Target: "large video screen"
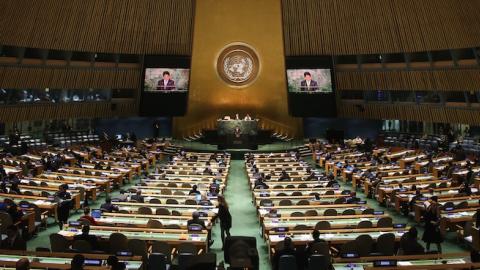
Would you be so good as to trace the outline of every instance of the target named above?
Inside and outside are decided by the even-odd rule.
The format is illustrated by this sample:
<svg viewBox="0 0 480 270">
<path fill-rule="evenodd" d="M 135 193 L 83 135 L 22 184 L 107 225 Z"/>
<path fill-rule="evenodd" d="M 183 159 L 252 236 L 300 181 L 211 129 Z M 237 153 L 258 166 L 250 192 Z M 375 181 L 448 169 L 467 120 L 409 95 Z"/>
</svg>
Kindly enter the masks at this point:
<svg viewBox="0 0 480 270">
<path fill-rule="evenodd" d="M 287 69 L 287 73 L 288 91 L 295 93 L 295 92 L 302 93 L 332 93 L 332 86 L 331 69 Z"/>
<path fill-rule="evenodd" d="M 144 91 L 155 92 L 183 92 L 188 91 L 189 83 L 189 76 L 190 70 L 183 68 L 153 68 L 145 68 Z"/>
</svg>

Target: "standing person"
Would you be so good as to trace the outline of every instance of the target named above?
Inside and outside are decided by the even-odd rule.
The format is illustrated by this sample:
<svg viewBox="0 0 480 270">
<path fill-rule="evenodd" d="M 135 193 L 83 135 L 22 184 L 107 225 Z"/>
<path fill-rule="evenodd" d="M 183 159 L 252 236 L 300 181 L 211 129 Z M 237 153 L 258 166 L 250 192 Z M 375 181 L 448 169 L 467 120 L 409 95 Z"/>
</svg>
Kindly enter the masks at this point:
<svg viewBox="0 0 480 270">
<path fill-rule="evenodd" d="M 63 229 L 63 225 L 67 223 L 70 211 L 71 205 L 71 195 L 67 190 L 68 186 L 65 184 L 63 184 L 59 186 L 59 190 L 55 195 L 55 199 L 58 203 L 58 220 L 60 229 Z"/>
<path fill-rule="evenodd" d="M 439 227 L 440 211 L 438 201 L 438 196 L 432 196 L 427 204 L 426 210 L 424 214 L 425 228 L 424 233 L 422 239 L 426 244 L 426 248 L 427 252 L 430 251 L 430 247 L 431 243 L 435 243 L 437 246 L 437 250 L 440 254 L 442 252 L 441 247 L 441 243 L 443 242 L 443 238 L 440 231 Z"/>
<path fill-rule="evenodd" d="M 232 226 L 232 219 L 231 214 L 230 214 L 228 205 L 223 195 L 218 195 L 218 199 L 219 207 L 218 216 L 220 220 L 221 237 L 222 243 L 222 250 L 223 250 L 225 239 L 225 235 L 230 238 L 230 229 Z"/>
</svg>

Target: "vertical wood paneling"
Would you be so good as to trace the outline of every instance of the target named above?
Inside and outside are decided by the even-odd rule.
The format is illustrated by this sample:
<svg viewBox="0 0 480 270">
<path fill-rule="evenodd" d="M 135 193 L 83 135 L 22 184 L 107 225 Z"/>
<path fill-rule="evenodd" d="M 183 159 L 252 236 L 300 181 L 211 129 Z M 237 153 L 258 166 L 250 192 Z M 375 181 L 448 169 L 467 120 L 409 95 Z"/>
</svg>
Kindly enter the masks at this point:
<svg viewBox="0 0 480 270">
<path fill-rule="evenodd" d="M 474 47 L 480 45 L 480 1 L 474 0 L 378 0 L 282 0 L 286 56 L 307 55 L 332 55 L 422 51 Z"/>
<path fill-rule="evenodd" d="M 5 44 L 26 47 L 81 51 L 147 54 L 159 54 L 190 55 L 191 51 L 194 5 L 194 0 L 66 0 L 2 0 L 0 4 L 0 16 L 2 24 L 0 35 L 0 44 Z"/>
</svg>

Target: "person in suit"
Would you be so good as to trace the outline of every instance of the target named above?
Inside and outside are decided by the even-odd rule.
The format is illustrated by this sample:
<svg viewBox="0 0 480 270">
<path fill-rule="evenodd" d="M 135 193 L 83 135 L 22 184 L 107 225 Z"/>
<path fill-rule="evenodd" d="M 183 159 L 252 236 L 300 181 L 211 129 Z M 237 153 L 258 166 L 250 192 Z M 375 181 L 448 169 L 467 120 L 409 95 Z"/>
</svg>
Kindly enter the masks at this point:
<svg viewBox="0 0 480 270">
<path fill-rule="evenodd" d="M 157 90 L 175 90 L 176 88 L 174 80 L 171 80 L 170 78 L 170 74 L 168 71 L 164 71 L 162 75 L 163 77 L 163 79 L 158 81 L 157 88 Z"/>
<path fill-rule="evenodd" d="M 106 198 L 105 201 L 105 203 L 100 206 L 101 210 L 107 212 L 117 212 L 119 211 L 118 207 L 111 202 L 111 198 Z"/>
<path fill-rule="evenodd" d="M 400 243 L 400 250 L 404 253 L 401 255 L 416 255 L 422 254 L 426 253 L 422 245 L 417 241 L 418 233 L 416 227 L 411 227 L 408 232 L 404 234 L 401 238 Z"/>
<path fill-rule="evenodd" d="M 191 190 L 189 191 L 189 195 L 199 195 L 200 193 L 201 192 L 196 189 L 198 189 L 197 185 L 193 185 Z"/>
<path fill-rule="evenodd" d="M 74 236 L 74 240 L 84 240 L 88 242 L 92 248 L 94 250 L 98 250 L 98 240 L 96 236 L 94 235 L 89 235 L 90 227 L 89 225 L 84 225 L 82 228 L 82 234 Z"/>
<path fill-rule="evenodd" d="M 193 212 L 192 215 L 192 219 L 188 220 L 187 222 L 187 226 L 194 224 L 200 225 L 204 230 L 207 230 L 207 226 L 205 224 L 204 220 L 200 219 L 200 214 L 197 212 Z M 209 247 L 210 246 L 214 243 L 214 240 L 211 240 L 211 230 L 208 230 L 207 235 L 207 239 Z"/>
<path fill-rule="evenodd" d="M 307 244 L 306 249 L 305 247 L 305 251 L 306 259 L 308 259 L 313 253 L 313 251 L 311 249 L 314 244 L 322 242 L 326 242 L 326 241 L 320 238 L 320 232 L 316 229 L 312 231 L 312 235 L 313 241 Z"/>
<path fill-rule="evenodd" d="M 58 187 L 60 188 L 56 194 L 55 193 L 55 198 L 58 203 L 58 222 L 60 229 L 62 229 L 64 224 L 68 222 L 69 213 L 72 206 L 71 195 L 67 190 L 69 185 L 63 184 Z"/>
<path fill-rule="evenodd" d="M 144 198 L 141 194 L 141 190 L 137 190 L 136 194 L 131 196 L 131 200 L 141 203 L 144 203 Z"/>
<path fill-rule="evenodd" d="M 20 235 L 17 227 L 13 225 L 11 225 L 7 228 L 6 232 L 7 238 L 2 241 L 1 242 L 0 248 L 2 249 L 15 250 L 26 250 L 26 242 L 22 238 Z"/>
<path fill-rule="evenodd" d="M 435 243 L 437 247 L 437 252 L 442 253 L 441 244 L 443 241 L 443 237 L 440 231 L 439 226 L 440 210 L 438 202 L 438 196 L 434 196 L 430 198 L 429 203 L 424 214 L 425 230 L 422 239 L 426 244 L 426 250 L 430 252 L 430 244 Z"/>
<path fill-rule="evenodd" d="M 222 251 L 223 249 L 225 240 L 225 235 L 227 236 L 226 237 L 230 237 L 230 230 L 232 226 L 232 217 L 229 211 L 228 203 L 227 203 L 225 199 L 222 195 L 218 195 L 218 216 L 220 220 L 221 237 L 222 243 Z"/>
<path fill-rule="evenodd" d="M 304 75 L 304 79 L 305 80 L 301 81 L 301 91 L 317 91 L 319 90 L 317 81 L 313 80 L 312 79 L 310 72 L 305 72 Z"/>
<path fill-rule="evenodd" d="M 272 263 L 273 269 L 279 269 L 279 262 L 281 257 L 285 255 L 290 255 L 295 256 L 296 254 L 296 252 L 292 243 L 292 241 L 290 237 L 285 237 L 284 242 L 283 248 L 281 249 L 276 251 L 274 257 L 273 256 L 273 261 Z"/>
</svg>

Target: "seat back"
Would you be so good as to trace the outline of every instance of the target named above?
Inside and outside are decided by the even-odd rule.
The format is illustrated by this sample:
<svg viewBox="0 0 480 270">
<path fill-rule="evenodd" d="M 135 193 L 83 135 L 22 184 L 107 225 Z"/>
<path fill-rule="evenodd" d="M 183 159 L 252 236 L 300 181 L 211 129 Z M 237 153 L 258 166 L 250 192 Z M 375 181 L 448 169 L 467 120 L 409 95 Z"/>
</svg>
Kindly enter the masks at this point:
<svg viewBox="0 0 480 270">
<path fill-rule="evenodd" d="M 371 252 L 373 248 L 374 242 L 371 236 L 367 234 L 365 234 L 358 236 L 355 240 L 358 248 L 358 252 L 361 258 L 369 255 Z"/>
<path fill-rule="evenodd" d="M 324 270 L 330 269 L 330 259 L 329 255 L 328 257 L 324 255 L 318 254 L 314 254 L 310 256 L 308 260 L 308 270 L 315 270 L 326 269 Z"/>
<path fill-rule="evenodd" d="M 129 240 L 128 241 L 128 250 L 130 250 L 133 254 L 135 256 L 142 256 L 142 258 L 147 258 L 147 245 L 145 241 L 144 240 L 136 239 L 131 239 Z"/>
<path fill-rule="evenodd" d="M 297 265 L 295 256 L 289 255 L 284 255 L 280 257 L 279 262 L 278 269 L 281 270 L 295 270 L 297 269 Z"/>
<path fill-rule="evenodd" d="M 381 253 L 385 256 L 391 256 L 394 254 L 395 236 L 393 233 L 387 233 L 379 236 L 377 240 L 377 245 L 376 249 L 377 253 Z"/>
<path fill-rule="evenodd" d="M 73 249 L 78 252 L 83 253 L 88 253 L 92 251 L 92 247 L 90 243 L 88 241 L 84 240 L 75 240 L 72 245 L 72 249 Z"/>
<path fill-rule="evenodd" d="M 155 253 L 151 252 L 153 253 L 149 255 L 148 261 L 148 265 L 147 269 L 150 270 L 166 270 L 167 268 L 167 259 L 165 254 L 159 253 Z"/>
<path fill-rule="evenodd" d="M 69 249 L 69 245 L 68 241 L 64 236 L 57 233 L 53 233 L 55 234 L 51 234 L 49 238 L 50 238 L 51 251 L 54 252 L 64 252 Z"/>
<path fill-rule="evenodd" d="M 126 236 L 120 233 L 112 233 L 109 238 L 110 249 L 110 253 L 112 254 L 116 254 L 119 251 L 124 251 L 128 249 L 128 241 Z"/>
</svg>

